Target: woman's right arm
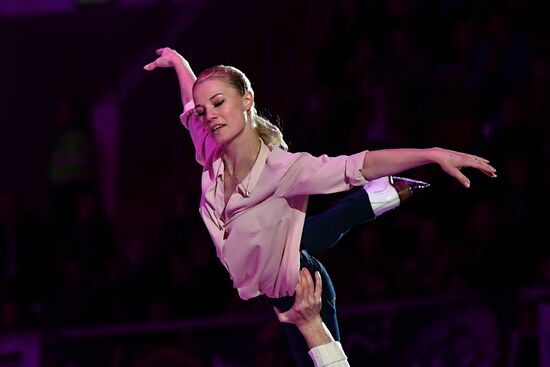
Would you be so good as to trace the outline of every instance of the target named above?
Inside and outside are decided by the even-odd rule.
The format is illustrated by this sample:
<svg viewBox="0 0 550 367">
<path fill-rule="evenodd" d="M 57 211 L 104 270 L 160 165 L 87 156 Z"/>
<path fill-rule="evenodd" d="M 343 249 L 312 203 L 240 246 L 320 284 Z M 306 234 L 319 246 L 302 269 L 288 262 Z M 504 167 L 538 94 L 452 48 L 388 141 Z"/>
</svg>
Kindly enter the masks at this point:
<svg viewBox="0 0 550 367">
<path fill-rule="evenodd" d="M 187 60 L 184 59 L 181 55 L 171 48 L 165 47 L 156 50 L 156 54 L 160 56 L 152 62 L 144 66 L 144 69 L 150 71 L 158 67 L 163 68 L 167 68 L 171 67 L 175 69 L 178 78 L 181 94 L 181 98 L 183 106 L 192 100 L 192 88 L 195 81 L 196 77 Z"/>
<path fill-rule="evenodd" d="M 168 47 L 164 47 L 156 50 L 158 58 L 152 62 L 144 66 L 144 69 L 150 71 L 156 68 L 173 68 L 176 72 L 178 79 L 180 89 L 182 105 L 184 106 L 184 111 L 180 118 L 182 123 L 190 132 L 196 151 L 196 159 L 199 164 L 204 165 L 211 153 L 217 148 L 217 144 L 211 139 L 198 118 L 193 112 L 194 106 L 193 101 L 192 90 L 196 77 L 188 61 L 184 58 L 176 51 Z"/>
</svg>

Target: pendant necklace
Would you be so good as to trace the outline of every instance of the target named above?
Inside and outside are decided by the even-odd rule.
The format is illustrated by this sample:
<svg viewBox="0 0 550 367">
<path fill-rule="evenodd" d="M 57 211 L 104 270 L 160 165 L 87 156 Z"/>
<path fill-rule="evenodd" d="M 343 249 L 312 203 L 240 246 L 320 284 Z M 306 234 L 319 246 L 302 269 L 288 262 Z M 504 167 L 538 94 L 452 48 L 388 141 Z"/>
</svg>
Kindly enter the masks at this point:
<svg viewBox="0 0 550 367">
<path fill-rule="evenodd" d="M 260 150 L 261 150 L 261 144 L 259 149 L 250 169 L 248 176 L 246 187 L 244 187 L 244 193 L 243 193 L 246 198 L 250 198 L 251 192 L 249 191 L 250 179 L 251 181 L 252 168 L 255 164 L 258 158 Z M 237 191 L 239 187 L 239 185 L 242 185 L 242 181 L 238 181 L 236 177 L 231 173 L 227 170 L 228 175 L 231 179 L 236 185 L 235 187 L 235 191 Z"/>
<path fill-rule="evenodd" d="M 240 185 L 242 185 L 242 181 L 238 181 L 236 177 L 228 171 L 227 170 L 228 176 L 236 185 L 235 188 L 236 193 L 238 190 Z M 244 191 L 243 193 L 246 198 L 249 198 L 250 196 L 249 186 L 250 182 L 250 174 L 249 172 L 246 187 L 244 187 Z"/>
</svg>

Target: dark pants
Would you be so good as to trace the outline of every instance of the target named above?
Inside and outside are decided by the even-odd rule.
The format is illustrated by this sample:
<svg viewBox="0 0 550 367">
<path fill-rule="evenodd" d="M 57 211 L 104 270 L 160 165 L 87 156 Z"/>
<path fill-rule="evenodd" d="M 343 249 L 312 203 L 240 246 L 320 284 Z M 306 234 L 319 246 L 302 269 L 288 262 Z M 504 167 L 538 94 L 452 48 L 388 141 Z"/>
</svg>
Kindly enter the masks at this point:
<svg viewBox="0 0 550 367">
<path fill-rule="evenodd" d="M 364 189 L 359 189 L 339 201 L 337 205 L 319 214 L 306 219 L 301 240 L 300 268 L 307 267 L 313 276 L 315 271 L 319 271 L 321 276 L 323 288 L 322 293 L 322 301 L 321 318 L 336 340 L 340 340 L 339 328 L 336 311 L 336 293 L 332 282 L 328 273 L 322 264 L 309 253 L 317 254 L 331 247 L 354 226 L 371 220 L 375 218 L 368 196 Z M 292 353 L 299 367 L 314 366 L 307 353 L 309 349 L 303 337 L 295 325 L 287 323 L 282 323 L 283 327 L 291 348 Z M 260 300 L 276 307 L 283 312 L 291 308 L 294 301 L 294 296 L 281 297 L 276 299 L 260 296 Z"/>
<path fill-rule="evenodd" d="M 359 224 L 376 219 L 372 208 L 369 197 L 365 190 L 361 188 L 356 190 L 342 199 L 333 207 L 319 214 L 306 218 L 301 239 L 301 248 L 314 255 L 322 252 L 328 249 L 338 242 L 350 229 Z"/>
</svg>

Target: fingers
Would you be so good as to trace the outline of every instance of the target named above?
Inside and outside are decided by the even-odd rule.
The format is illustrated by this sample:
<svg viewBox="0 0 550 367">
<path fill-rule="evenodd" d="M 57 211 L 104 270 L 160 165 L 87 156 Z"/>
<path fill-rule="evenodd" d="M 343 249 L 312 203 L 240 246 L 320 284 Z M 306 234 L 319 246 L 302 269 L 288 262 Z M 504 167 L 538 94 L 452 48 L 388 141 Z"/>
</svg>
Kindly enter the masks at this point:
<svg viewBox="0 0 550 367">
<path fill-rule="evenodd" d="M 274 306 L 273 308 L 280 322 L 287 322 L 288 320 L 286 314 L 287 313 L 282 313 L 278 308 Z"/>
<path fill-rule="evenodd" d="M 306 298 L 307 297 L 311 296 L 314 292 L 315 287 L 313 281 L 313 280 L 309 271 L 307 268 L 302 268 L 300 272 L 301 282 L 303 290 L 303 294 Z"/>
<path fill-rule="evenodd" d="M 310 272 L 307 268 L 303 267 L 300 271 L 300 281 L 299 285 L 300 291 L 300 295 L 304 295 L 304 297 L 311 296 L 315 296 L 315 299 L 320 298 L 322 293 L 322 283 L 321 276 L 319 271 L 315 271 L 315 282 L 314 282 Z M 298 288 L 296 293 L 298 294 Z"/>
<path fill-rule="evenodd" d="M 493 166 L 489 164 L 489 160 L 472 154 L 456 152 L 451 152 L 451 154 L 446 157 L 447 159 L 440 163 L 445 171 L 456 179 L 466 188 L 470 188 L 470 180 L 460 171 L 464 168 L 475 168 L 491 178 L 497 178 L 496 170 Z"/>
<path fill-rule="evenodd" d="M 453 167 L 451 168 L 446 169 L 447 173 L 456 179 L 466 188 L 470 188 L 470 180 L 461 172 L 459 168 Z"/>
<path fill-rule="evenodd" d="M 156 61 L 152 62 L 144 66 L 144 69 L 149 71 L 155 69 L 156 67 L 156 62 L 154 62 Z"/>
<path fill-rule="evenodd" d="M 320 274 L 317 270 L 315 273 L 316 282 L 314 282 L 310 272 L 306 267 L 300 270 L 301 276 L 301 280 L 303 293 L 299 297 L 297 296 L 296 300 L 300 304 L 302 313 L 304 313 L 305 317 L 309 319 L 319 314 L 322 306 L 322 283 Z"/>
<path fill-rule="evenodd" d="M 160 56 L 159 58 L 148 64 L 143 67 L 146 70 L 150 71 L 158 67 L 160 67 L 167 66 L 162 64 L 162 62 L 159 64 L 160 61 L 163 56 L 167 56 L 167 52 L 165 52 L 170 50 L 171 49 L 167 47 L 163 47 L 156 50 L 155 53 Z"/>
<path fill-rule="evenodd" d="M 470 155 L 469 158 L 471 162 L 471 166 L 481 171 L 490 177 L 496 177 L 496 168 L 489 164 L 490 161 L 484 158 L 478 156 L 472 155 Z"/>
<path fill-rule="evenodd" d="M 490 161 L 484 158 L 474 155 L 470 155 L 471 159 L 475 160 L 476 161 L 484 162 L 485 163 L 489 163 Z"/>
<path fill-rule="evenodd" d="M 315 285 L 311 274 L 307 268 L 302 268 L 300 271 L 300 281 L 296 291 L 295 305 L 298 312 L 306 312 L 313 307 L 315 309 L 317 303 L 320 298 L 317 294 L 318 292 Z"/>
<path fill-rule="evenodd" d="M 299 282 L 297 286 L 295 294 L 296 296 L 296 300 L 301 300 L 302 298 L 303 293 L 304 289 L 304 283 L 305 281 L 304 276 L 302 271 L 303 269 L 300 271 L 299 278 Z"/>
<path fill-rule="evenodd" d="M 316 299 L 320 299 L 322 295 L 322 283 L 321 276 L 319 271 L 316 271 L 315 273 L 316 283 L 315 292 L 314 294 Z"/>
<path fill-rule="evenodd" d="M 468 162 L 470 167 L 477 169 L 489 177 L 493 178 L 497 178 L 496 172 L 496 168 L 489 164 L 487 159 L 482 158 L 474 155 L 470 155 L 472 156 L 469 156 L 469 162 Z"/>
<path fill-rule="evenodd" d="M 282 312 L 274 306 L 274 310 L 280 322 L 291 323 L 298 325 L 304 325 L 320 317 L 320 311 L 322 307 L 322 283 L 320 273 L 316 270 L 315 275 L 316 281 L 314 282 L 310 272 L 306 267 L 299 270 L 299 282 L 296 288 L 295 295 L 295 300 L 292 306 L 288 311 Z"/>
<path fill-rule="evenodd" d="M 497 177 L 496 173 L 496 169 L 492 168 L 480 167 L 482 168 L 478 168 L 481 172 L 488 176 L 488 177 L 495 178 Z"/>
</svg>

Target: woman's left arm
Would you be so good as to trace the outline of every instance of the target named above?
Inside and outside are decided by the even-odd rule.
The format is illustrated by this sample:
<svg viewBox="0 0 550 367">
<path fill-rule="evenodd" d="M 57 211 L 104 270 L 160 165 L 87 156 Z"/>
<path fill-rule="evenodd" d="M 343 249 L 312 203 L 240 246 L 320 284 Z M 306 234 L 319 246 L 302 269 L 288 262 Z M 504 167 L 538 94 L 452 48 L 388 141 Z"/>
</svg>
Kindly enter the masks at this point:
<svg viewBox="0 0 550 367">
<path fill-rule="evenodd" d="M 432 163 L 436 163 L 447 173 L 456 179 L 467 188 L 470 186 L 470 181 L 460 170 L 464 168 L 473 168 L 478 170 L 490 177 L 496 177 L 496 169 L 490 165 L 487 159 L 471 154 L 439 148 L 430 148 L 426 149 L 386 149 L 370 151 L 365 154 L 363 165 L 361 172 L 367 181 L 385 176 L 394 175 L 410 169 Z"/>
</svg>

